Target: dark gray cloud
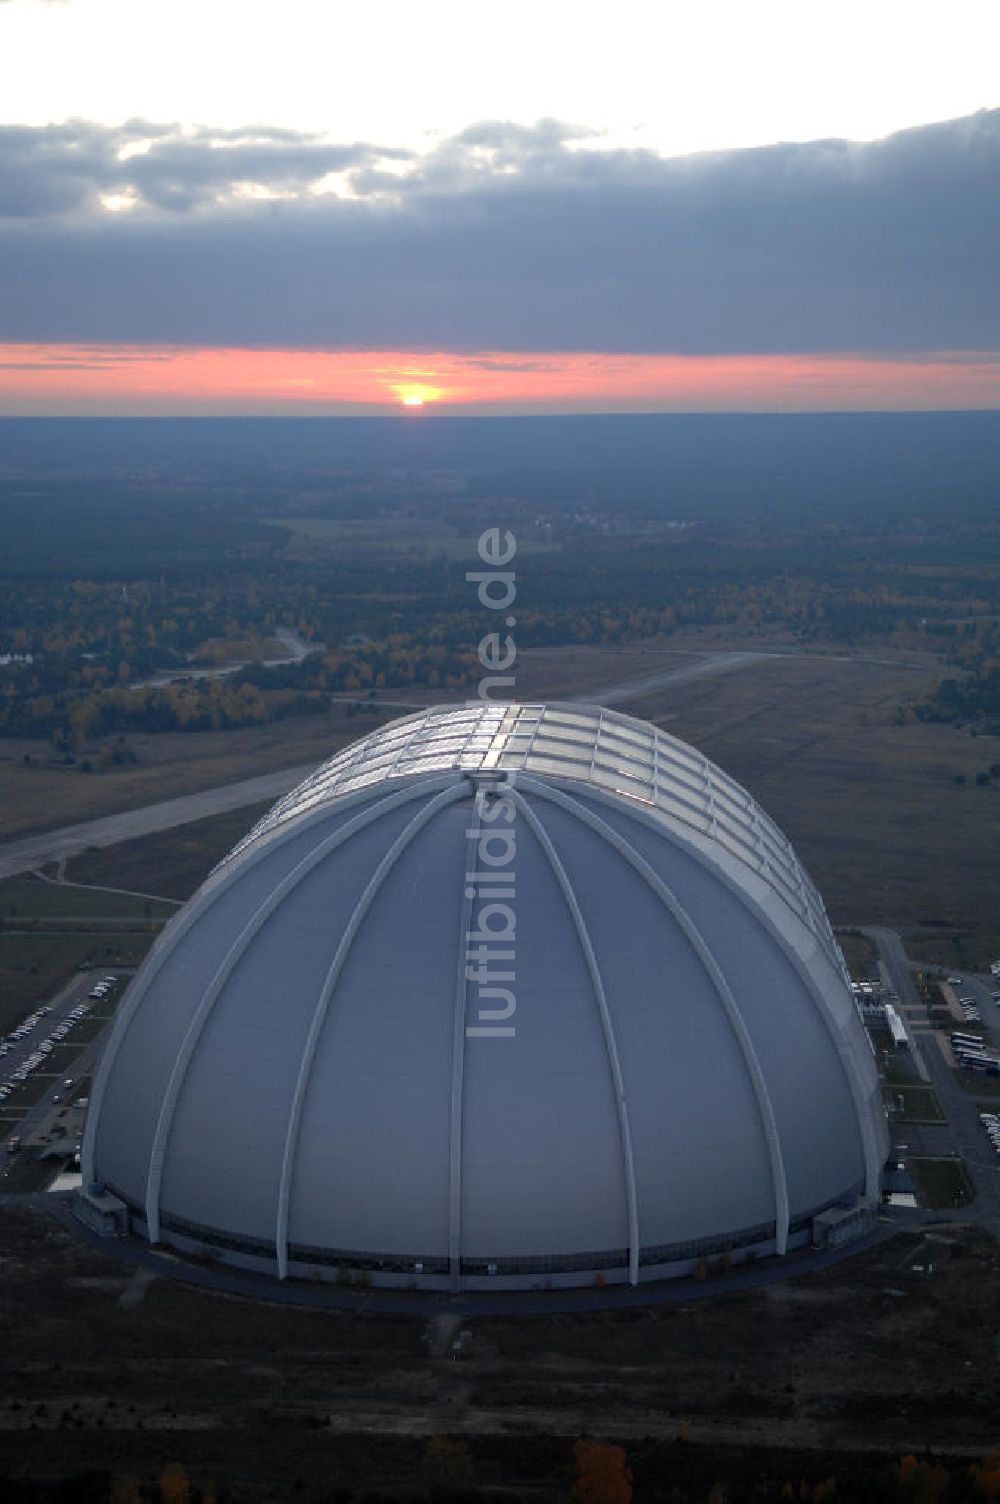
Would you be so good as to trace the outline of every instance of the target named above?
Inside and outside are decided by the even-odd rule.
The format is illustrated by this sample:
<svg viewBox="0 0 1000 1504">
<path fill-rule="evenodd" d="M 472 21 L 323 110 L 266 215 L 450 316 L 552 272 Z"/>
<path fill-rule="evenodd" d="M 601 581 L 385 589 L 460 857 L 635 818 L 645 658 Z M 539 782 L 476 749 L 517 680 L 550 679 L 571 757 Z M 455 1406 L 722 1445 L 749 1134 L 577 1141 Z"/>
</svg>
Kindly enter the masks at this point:
<svg viewBox="0 0 1000 1504">
<path fill-rule="evenodd" d="M 78 121 L 38 128 L 0 125 L 0 218 L 21 219 L 78 213 L 103 214 L 101 196 L 126 194 L 135 197 L 146 210 L 188 211 L 237 201 L 241 190 L 249 186 L 284 195 L 298 196 L 331 173 L 355 172 L 381 162 L 412 160 L 409 152 L 360 144 L 332 145 L 314 136 L 266 126 L 217 131 L 202 127 L 185 130 L 132 119 L 120 127 L 111 128 Z"/>
<path fill-rule="evenodd" d="M 666 159 L 647 151 L 602 150 L 587 130 L 544 120 L 530 128 L 492 121 L 475 125 L 422 156 L 369 143 L 337 144 L 264 126 L 240 131 L 192 131 L 134 120 L 115 130 L 79 122 L 39 129 L 0 127 L 0 337 L 10 340 L 139 341 L 268 346 L 715 352 L 842 350 L 1000 349 L 1000 110 L 920 128 L 862 145 L 832 140 Z M 129 194 L 138 207 L 115 215 L 99 206 L 106 194 Z M 353 196 L 318 196 L 311 190 L 332 172 Z M 280 199 L 247 199 L 246 192 L 280 194 Z"/>
</svg>

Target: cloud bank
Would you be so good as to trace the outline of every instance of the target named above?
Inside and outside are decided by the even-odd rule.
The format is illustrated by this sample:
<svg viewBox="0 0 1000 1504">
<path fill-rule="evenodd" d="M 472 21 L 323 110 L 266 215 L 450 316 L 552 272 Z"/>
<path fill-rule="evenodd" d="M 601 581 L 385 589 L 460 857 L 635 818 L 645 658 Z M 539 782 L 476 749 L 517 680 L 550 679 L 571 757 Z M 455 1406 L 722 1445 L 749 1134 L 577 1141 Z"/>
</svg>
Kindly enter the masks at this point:
<svg viewBox="0 0 1000 1504">
<path fill-rule="evenodd" d="M 91 341 L 298 348 L 725 353 L 836 351 L 907 352 L 1000 349 L 1000 111 L 984 111 L 965 119 L 920 127 L 866 145 L 832 140 L 668 159 L 646 151 L 606 150 L 591 132 L 549 120 L 528 128 L 495 121 L 475 125 L 421 155 L 373 143 L 331 143 L 314 136 L 265 126 L 227 132 L 134 121 L 113 129 L 80 121 L 40 128 L 0 126 L 0 340 Z"/>
</svg>

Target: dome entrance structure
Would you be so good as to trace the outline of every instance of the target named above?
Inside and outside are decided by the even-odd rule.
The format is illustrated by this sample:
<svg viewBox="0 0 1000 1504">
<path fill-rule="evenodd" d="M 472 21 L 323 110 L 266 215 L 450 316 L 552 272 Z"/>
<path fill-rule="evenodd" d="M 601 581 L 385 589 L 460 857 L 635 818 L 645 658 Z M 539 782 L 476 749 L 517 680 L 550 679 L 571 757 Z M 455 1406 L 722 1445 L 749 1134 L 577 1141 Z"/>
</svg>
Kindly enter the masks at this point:
<svg viewBox="0 0 1000 1504">
<path fill-rule="evenodd" d="M 93 1087 L 83 1152 L 84 1184 L 119 1197 L 140 1236 L 284 1276 L 351 1278 L 437 1289 L 555 1286 L 664 1278 L 719 1254 L 779 1253 L 809 1241 L 815 1216 L 837 1206 L 876 1206 L 888 1141 L 874 1062 L 821 901 L 786 838 L 741 787 L 694 749 L 639 720 L 583 704 L 438 707 L 392 723 L 336 755 L 265 815 L 170 924 L 129 987 Z"/>
</svg>

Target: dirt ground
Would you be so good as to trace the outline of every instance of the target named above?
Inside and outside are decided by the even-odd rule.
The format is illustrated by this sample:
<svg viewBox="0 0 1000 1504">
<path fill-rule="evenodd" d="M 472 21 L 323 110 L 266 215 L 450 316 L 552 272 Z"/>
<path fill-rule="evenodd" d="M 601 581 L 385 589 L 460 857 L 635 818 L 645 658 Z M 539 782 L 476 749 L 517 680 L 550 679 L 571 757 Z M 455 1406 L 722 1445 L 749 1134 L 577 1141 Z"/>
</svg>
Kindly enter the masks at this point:
<svg viewBox="0 0 1000 1504">
<path fill-rule="evenodd" d="M 768 1452 L 779 1475 L 794 1477 L 848 1456 L 868 1456 L 869 1464 L 926 1448 L 966 1461 L 981 1457 L 997 1439 L 995 1380 L 1000 1304 L 1000 1254 L 992 1240 L 975 1230 L 943 1227 L 901 1236 L 825 1273 L 753 1291 L 726 1293 L 722 1276 L 711 1298 L 674 1305 L 579 1315 L 465 1319 L 453 1328 L 470 1332 L 457 1359 L 450 1356 L 452 1328 L 434 1319 L 304 1310 L 213 1295 L 138 1272 L 74 1238 L 36 1210 L 6 1207 L 0 1225 L 0 1472 L 39 1478 L 96 1467 L 149 1475 L 174 1458 L 194 1477 L 228 1479 L 240 1497 L 328 1499 L 337 1485 L 378 1496 L 417 1476 L 425 1438 L 449 1433 L 469 1441 L 481 1485 L 540 1499 L 564 1495 L 573 1439 L 587 1433 L 619 1441 L 641 1466 L 677 1468 L 678 1440 L 689 1450 L 684 1466 L 719 1476 L 728 1457 Z"/>
</svg>

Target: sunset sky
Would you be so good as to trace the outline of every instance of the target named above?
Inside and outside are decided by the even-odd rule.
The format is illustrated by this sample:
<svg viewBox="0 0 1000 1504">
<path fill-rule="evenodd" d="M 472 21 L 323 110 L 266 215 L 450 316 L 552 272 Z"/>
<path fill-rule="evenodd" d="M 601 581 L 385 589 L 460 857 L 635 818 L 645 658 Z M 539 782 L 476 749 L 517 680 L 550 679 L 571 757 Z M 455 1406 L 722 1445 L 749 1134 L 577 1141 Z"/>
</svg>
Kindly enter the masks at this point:
<svg viewBox="0 0 1000 1504">
<path fill-rule="evenodd" d="M 621 3 L 584 12 L 578 4 L 514 0 L 501 10 L 445 0 L 346 7 L 291 0 L 276 8 L 242 0 L 0 0 L 0 414 L 311 413 L 528 412 L 1000 407 L 1000 84 L 1000 10 L 992 0 L 921 3 Z"/>
</svg>

